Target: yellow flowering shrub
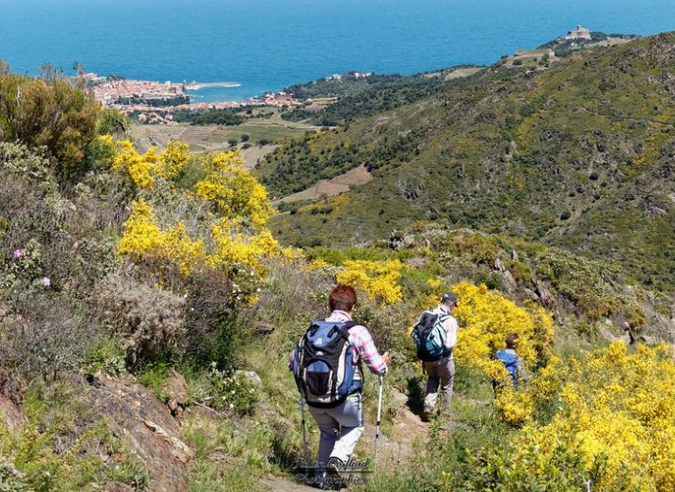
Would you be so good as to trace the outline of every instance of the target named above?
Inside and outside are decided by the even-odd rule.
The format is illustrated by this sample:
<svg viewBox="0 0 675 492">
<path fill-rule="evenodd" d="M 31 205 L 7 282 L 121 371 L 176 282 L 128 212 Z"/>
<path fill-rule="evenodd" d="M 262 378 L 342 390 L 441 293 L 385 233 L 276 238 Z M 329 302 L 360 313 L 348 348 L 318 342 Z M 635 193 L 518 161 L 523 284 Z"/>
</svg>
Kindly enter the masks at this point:
<svg viewBox="0 0 675 492">
<path fill-rule="evenodd" d="M 533 416 L 533 402 L 529 393 L 525 392 L 519 391 L 511 385 L 504 385 L 499 391 L 496 398 L 497 408 L 498 414 L 501 420 L 513 425 L 517 425 L 530 420 Z"/>
<path fill-rule="evenodd" d="M 401 276 L 402 264 L 399 260 L 385 261 L 353 260 L 345 260 L 344 267 L 337 275 L 337 282 L 348 285 L 362 291 L 371 298 L 377 300 L 383 305 L 391 304 L 401 301 L 402 297 L 402 289 L 398 282 Z"/>
<path fill-rule="evenodd" d="M 330 267 L 331 265 L 327 262 L 321 258 L 316 258 L 310 262 L 306 265 L 306 269 L 310 271 L 318 270 L 322 270 Z"/>
<path fill-rule="evenodd" d="M 253 235 L 247 236 L 236 228 L 231 221 L 224 218 L 219 222 L 211 226 L 211 237 L 214 244 L 214 250 L 206 259 L 208 265 L 214 268 L 222 269 L 234 265 L 241 265 L 250 267 L 256 270 L 261 276 L 266 272 L 259 259 L 278 253 L 278 244 L 269 231 L 265 230 Z"/>
<path fill-rule="evenodd" d="M 176 267 L 185 275 L 189 275 L 194 269 L 205 257 L 205 247 L 202 239 L 193 240 L 187 235 L 184 222 L 180 222 L 175 226 L 163 231 L 158 225 L 152 209 L 142 198 L 132 204 L 132 216 L 124 223 L 125 232 L 117 247 L 118 254 L 127 255 L 139 261 L 150 260 L 161 268 Z"/>
<path fill-rule="evenodd" d="M 156 165 L 154 170 L 156 174 L 167 180 L 172 180 L 178 177 L 185 166 L 188 162 L 189 158 L 189 146 L 187 143 L 171 140 L 167 144 L 166 149 L 160 155 L 160 160 Z"/>
<path fill-rule="evenodd" d="M 521 307 L 501 296 L 498 292 L 489 290 L 485 285 L 478 286 L 464 282 L 451 287 L 458 296 L 459 302 L 453 313 L 460 325 L 455 353 L 462 364 L 480 368 L 490 379 L 505 380 L 507 376 L 503 364 L 492 359 L 497 350 L 505 347 L 505 340 L 510 333 L 517 333 L 519 337 L 518 354 L 523 360 L 526 366 L 532 366 L 541 358 L 544 351 L 552 346 L 554 334 L 553 320 L 542 308 L 533 306 Z"/>
<path fill-rule="evenodd" d="M 149 264 L 161 280 L 175 268 L 186 278 L 197 269 L 202 266 L 235 276 L 239 274 L 250 275 L 257 274 L 255 279 L 246 278 L 246 283 L 256 280 L 265 275 L 266 271 L 262 264 L 264 258 L 278 254 L 280 247 L 269 231 L 262 230 L 254 234 L 246 234 L 235 221 L 223 218 L 211 225 L 210 234 L 193 239 L 187 234 L 185 224 L 181 222 L 164 230 L 159 226 L 151 206 L 142 198 L 132 203 L 132 214 L 124 225 L 124 232 L 116 250 L 119 255 L 126 256 L 139 263 Z M 250 301 L 254 298 L 242 291 L 241 295 Z"/>
<path fill-rule="evenodd" d="M 672 348 L 663 344 L 655 349 L 640 345 L 632 355 L 623 343 L 617 342 L 605 349 L 588 355 L 581 359 L 562 360 L 555 357 L 524 392 L 505 392 L 505 412 L 530 413 L 519 417 L 530 421 L 511 439 L 515 452 L 509 467 L 522 475 L 542 477 L 556 473 L 551 464 L 562 446 L 569 455 L 579 457 L 576 473 L 596 491 L 617 491 L 621 490 L 667 492 L 675 490 L 675 365 Z M 553 416 L 539 422 L 531 419 L 533 410 Z"/>
<path fill-rule="evenodd" d="M 132 203 L 132 214 L 124 225 L 124 232 L 117 249 L 118 254 L 150 266 L 161 284 L 174 269 L 186 278 L 202 267 L 219 271 L 233 278 L 238 275 L 247 277 L 234 283 L 234 292 L 251 300 L 253 295 L 244 291 L 255 292 L 255 282 L 266 273 L 262 263 L 265 257 L 281 253 L 281 248 L 264 225 L 273 211 L 265 190 L 250 173 L 241 167 L 242 162 L 238 152 L 230 152 L 198 157 L 205 175 L 195 186 L 194 193 L 179 192 L 174 188 L 162 188 L 162 201 L 206 199 L 215 205 L 218 213 L 205 212 L 203 218 L 189 234 L 185 222 L 179 221 L 172 225 L 161 227 L 152 208 L 142 197 Z M 152 148 L 142 155 L 137 153 L 129 141 L 114 142 L 110 136 L 100 137 L 101 144 L 116 147 L 110 166 L 115 171 L 126 173 L 132 182 L 140 189 L 152 191 L 157 180 L 171 181 L 177 178 L 190 159 L 188 144 L 171 140 L 161 154 Z M 293 252 L 289 249 L 286 256 L 293 256 Z"/>
<path fill-rule="evenodd" d="M 221 215 L 232 217 L 244 217 L 250 220 L 253 226 L 257 228 L 264 226 L 269 218 L 273 213 L 265 187 L 259 183 L 249 172 L 241 167 L 243 162 L 238 151 L 211 154 L 203 159 L 202 165 L 206 172 L 206 177 L 195 184 L 195 192 L 198 197 L 208 200 L 214 204 Z"/>
<path fill-rule="evenodd" d="M 99 141 L 107 145 L 113 145 L 116 149 L 111 160 L 111 167 L 114 171 L 125 173 L 136 187 L 147 190 L 153 190 L 156 177 L 161 177 L 167 180 L 175 179 L 189 160 L 189 146 L 183 142 L 169 141 L 164 152 L 158 153 L 156 148 L 152 147 L 145 153 L 141 155 L 134 148 L 132 143 L 127 140 L 113 142 L 111 136 L 102 136 Z"/>
</svg>

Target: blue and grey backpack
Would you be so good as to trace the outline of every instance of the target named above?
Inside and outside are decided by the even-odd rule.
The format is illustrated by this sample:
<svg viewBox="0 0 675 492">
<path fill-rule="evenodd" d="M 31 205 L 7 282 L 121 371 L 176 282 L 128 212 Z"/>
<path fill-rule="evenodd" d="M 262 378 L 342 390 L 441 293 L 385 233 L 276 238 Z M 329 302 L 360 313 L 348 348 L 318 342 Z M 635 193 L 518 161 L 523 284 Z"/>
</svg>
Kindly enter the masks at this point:
<svg viewBox="0 0 675 492">
<path fill-rule="evenodd" d="M 339 405 L 351 394 L 361 391 L 363 378 L 355 378 L 356 371 L 361 370 L 350 347 L 348 330 L 358 324 L 351 321 L 343 323 L 319 320 L 312 323 L 307 331 L 297 344 L 293 354 L 293 371 L 298 388 L 309 406 L 325 408 L 331 408 Z"/>
<path fill-rule="evenodd" d="M 512 380 L 514 388 L 518 386 L 519 373 L 518 370 L 518 358 L 517 354 L 512 351 L 506 349 L 502 349 L 497 351 L 496 356 L 496 360 L 500 360 L 504 365 L 510 376 Z"/>
<path fill-rule="evenodd" d="M 447 349 L 445 345 L 446 339 L 446 332 L 443 323 L 450 315 L 439 315 L 429 311 L 425 311 L 411 332 L 411 336 L 415 341 L 417 349 L 417 357 L 423 361 L 427 362 L 436 361 L 451 354 L 451 350 Z"/>
</svg>

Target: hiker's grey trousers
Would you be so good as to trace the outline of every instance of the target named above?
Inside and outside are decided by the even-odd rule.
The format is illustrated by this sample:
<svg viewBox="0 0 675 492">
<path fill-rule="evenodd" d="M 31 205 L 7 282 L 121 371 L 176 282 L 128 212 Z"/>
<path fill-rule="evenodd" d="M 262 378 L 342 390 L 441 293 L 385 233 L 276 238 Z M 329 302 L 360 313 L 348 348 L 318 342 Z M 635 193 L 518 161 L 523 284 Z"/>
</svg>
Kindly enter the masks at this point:
<svg viewBox="0 0 675 492">
<path fill-rule="evenodd" d="M 363 431 L 363 416 L 360 393 L 349 397 L 340 405 L 334 408 L 320 408 L 308 407 L 320 430 L 320 440 L 318 456 L 319 467 L 323 467 L 331 457 L 336 457 L 346 463 L 349 459 Z"/>
<path fill-rule="evenodd" d="M 424 403 L 425 412 L 432 413 L 435 409 L 438 396 L 439 386 L 442 394 L 444 405 L 440 411 L 447 411 L 449 408 L 453 390 L 453 386 L 455 371 L 454 359 L 451 357 L 446 357 L 437 361 L 424 363 L 424 368 L 428 378 Z"/>
</svg>

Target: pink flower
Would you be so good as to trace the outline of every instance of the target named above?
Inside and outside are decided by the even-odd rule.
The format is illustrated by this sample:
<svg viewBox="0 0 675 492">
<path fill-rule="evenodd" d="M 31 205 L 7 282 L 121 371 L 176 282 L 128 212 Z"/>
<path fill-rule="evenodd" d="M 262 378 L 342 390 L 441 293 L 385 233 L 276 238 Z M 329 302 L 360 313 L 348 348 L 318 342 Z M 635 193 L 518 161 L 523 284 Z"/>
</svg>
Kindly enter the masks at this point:
<svg viewBox="0 0 675 492">
<path fill-rule="evenodd" d="M 50 278 L 46 277 L 43 277 L 41 280 L 42 285 L 46 288 L 48 288 L 51 286 L 51 282 Z"/>
<path fill-rule="evenodd" d="M 23 254 L 23 251 L 20 249 L 15 249 L 13 253 L 13 258 L 16 259 L 20 258 Z"/>
</svg>

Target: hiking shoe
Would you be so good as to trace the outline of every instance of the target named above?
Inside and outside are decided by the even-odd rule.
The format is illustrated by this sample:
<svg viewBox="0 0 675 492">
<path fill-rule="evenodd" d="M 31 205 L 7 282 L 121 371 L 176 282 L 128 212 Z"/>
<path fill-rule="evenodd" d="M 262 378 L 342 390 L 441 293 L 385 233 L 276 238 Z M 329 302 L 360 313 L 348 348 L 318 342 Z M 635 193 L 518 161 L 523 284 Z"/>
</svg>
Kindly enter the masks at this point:
<svg viewBox="0 0 675 492">
<path fill-rule="evenodd" d="M 331 457 L 328 461 L 326 465 L 326 470 L 329 475 L 335 479 L 339 479 L 342 478 L 341 472 L 344 471 L 345 463 L 337 457 Z"/>
<path fill-rule="evenodd" d="M 326 464 L 326 476 L 323 485 L 326 490 L 339 490 L 346 486 L 345 479 L 342 473 L 345 469 L 345 463 L 337 457 L 331 457 Z"/>
</svg>

